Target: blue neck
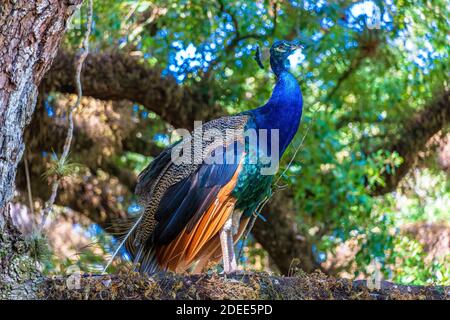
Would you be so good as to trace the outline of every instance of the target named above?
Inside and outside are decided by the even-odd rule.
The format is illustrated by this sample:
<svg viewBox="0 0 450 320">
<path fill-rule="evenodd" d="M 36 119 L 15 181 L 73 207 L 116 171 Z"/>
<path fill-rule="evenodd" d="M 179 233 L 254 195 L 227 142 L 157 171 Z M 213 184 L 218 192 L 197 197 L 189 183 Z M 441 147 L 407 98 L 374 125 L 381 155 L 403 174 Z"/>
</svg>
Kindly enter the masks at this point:
<svg viewBox="0 0 450 320">
<path fill-rule="evenodd" d="M 284 72 L 288 72 L 286 69 L 285 61 L 288 61 L 284 59 L 278 59 L 271 55 L 270 58 L 270 65 L 272 70 L 277 77 L 278 78 Z"/>
<path fill-rule="evenodd" d="M 265 105 L 251 111 L 255 118 L 255 121 L 259 129 L 279 129 L 279 137 L 280 157 L 284 152 L 296 133 L 298 129 L 302 113 L 302 94 L 298 83 L 294 76 L 285 70 L 284 66 L 277 68 L 280 66 L 272 66 L 273 70 L 277 76 L 277 81 L 271 97 Z"/>
</svg>

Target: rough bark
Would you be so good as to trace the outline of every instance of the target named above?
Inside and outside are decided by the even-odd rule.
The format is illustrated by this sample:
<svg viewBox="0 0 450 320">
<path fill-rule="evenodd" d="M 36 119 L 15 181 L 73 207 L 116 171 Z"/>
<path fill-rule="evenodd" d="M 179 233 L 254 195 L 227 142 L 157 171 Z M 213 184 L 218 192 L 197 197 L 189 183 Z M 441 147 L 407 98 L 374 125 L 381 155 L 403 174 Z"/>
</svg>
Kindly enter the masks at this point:
<svg viewBox="0 0 450 320">
<path fill-rule="evenodd" d="M 2 2 L 0 10 L 0 165 L 0 298 L 17 298 L 32 297 L 34 293 L 34 261 L 28 256 L 29 246 L 23 240 L 10 222 L 8 204 L 13 195 L 15 188 L 14 184 L 17 166 L 22 156 L 24 150 L 23 135 L 24 128 L 29 122 L 33 113 L 37 97 L 37 88 L 45 73 L 49 68 L 55 56 L 69 17 L 81 2 L 81 0 L 60 1 L 56 0 L 19 0 L 15 1 L 7 0 Z"/>
<path fill-rule="evenodd" d="M 73 274 L 71 278 L 61 277 L 46 280 L 41 287 L 40 298 L 45 299 L 90 299 L 101 300 L 130 299 L 207 300 L 211 299 L 218 300 L 238 299 L 261 300 L 265 299 L 278 300 L 316 299 L 325 300 L 380 300 L 403 299 L 417 299 L 442 300 L 449 299 L 450 287 L 435 287 L 398 285 L 385 281 L 380 281 L 378 289 L 369 290 L 366 281 L 352 281 L 328 277 L 321 273 L 316 272 L 310 275 L 302 274 L 290 277 L 271 276 L 263 273 L 253 273 L 242 275 L 225 276 L 215 274 L 187 275 L 180 275 L 168 273 L 159 273 L 150 277 L 133 274 L 129 275 L 83 276 L 77 280 Z M 73 288 L 69 290 L 67 283 Z"/>
</svg>

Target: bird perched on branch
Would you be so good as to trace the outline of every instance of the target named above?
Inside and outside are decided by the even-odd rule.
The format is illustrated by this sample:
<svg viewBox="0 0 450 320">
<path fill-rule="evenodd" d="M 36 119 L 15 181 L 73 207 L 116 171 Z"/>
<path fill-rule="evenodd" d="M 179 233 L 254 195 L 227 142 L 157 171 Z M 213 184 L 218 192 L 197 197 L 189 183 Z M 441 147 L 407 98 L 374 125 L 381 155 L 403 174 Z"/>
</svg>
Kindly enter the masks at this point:
<svg viewBox="0 0 450 320">
<path fill-rule="evenodd" d="M 277 78 L 273 93 L 266 104 L 256 109 L 216 119 L 195 128 L 192 134 L 167 148 L 150 163 L 139 175 L 136 189 L 143 211 L 128 228 L 122 243 L 131 257 L 137 270 L 143 273 L 150 273 L 162 270 L 201 272 L 209 263 L 223 260 L 224 273 L 236 272 L 237 266 L 234 245 L 246 229 L 251 218 L 263 200 L 270 194 L 272 180 L 277 168 L 278 161 L 297 132 L 302 113 L 302 95 L 297 80 L 288 70 L 288 57 L 301 46 L 297 42 L 277 41 L 270 48 L 270 65 Z"/>
</svg>

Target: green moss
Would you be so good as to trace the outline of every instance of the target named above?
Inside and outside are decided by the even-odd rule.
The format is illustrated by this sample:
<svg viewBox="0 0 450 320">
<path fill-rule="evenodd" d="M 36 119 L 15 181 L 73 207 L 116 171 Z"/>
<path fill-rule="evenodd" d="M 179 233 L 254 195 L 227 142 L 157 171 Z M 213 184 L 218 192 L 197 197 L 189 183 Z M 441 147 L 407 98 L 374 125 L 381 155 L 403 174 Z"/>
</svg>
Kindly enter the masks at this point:
<svg viewBox="0 0 450 320">
<path fill-rule="evenodd" d="M 159 273 L 149 277 L 134 273 L 117 275 L 94 275 L 82 277 L 80 289 L 69 290 L 66 285 L 66 277 L 55 277 L 47 280 L 44 289 L 41 293 L 41 298 L 50 299 L 184 299 L 192 300 L 205 299 L 227 300 L 232 299 L 266 300 L 311 299 L 431 299 L 445 299 L 450 292 L 450 288 L 444 288 L 439 291 L 432 287 L 410 287 L 389 285 L 378 291 L 369 291 L 364 283 L 354 283 L 348 280 L 329 277 L 320 272 L 305 275 L 289 277 L 273 276 L 265 273 L 260 273 L 237 275 L 220 275 L 216 273 L 208 274 L 184 275 L 168 273 Z"/>
</svg>

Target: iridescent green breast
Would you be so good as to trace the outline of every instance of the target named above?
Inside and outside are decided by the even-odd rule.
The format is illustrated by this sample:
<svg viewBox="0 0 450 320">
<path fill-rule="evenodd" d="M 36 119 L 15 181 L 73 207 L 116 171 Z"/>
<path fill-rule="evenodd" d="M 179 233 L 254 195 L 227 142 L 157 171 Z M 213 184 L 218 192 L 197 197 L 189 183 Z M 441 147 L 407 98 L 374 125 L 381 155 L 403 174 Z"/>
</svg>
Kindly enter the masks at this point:
<svg viewBox="0 0 450 320">
<path fill-rule="evenodd" d="M 250 144 L 246 140 L 245 147 L 245 156 L 240 173 L 239 173 L 237 182 L 232 194 L 237 199 L 236 208 L 242 210 L 248 214 L 251 214 L 256 207 L 271 191 L 271 184 L 273 179 L 273 175 L 266 175 L 263 169 L 268 166 L 268 164 L 264 164 L 258 156 L 258 145 Z M 249 122 L 246 129 L 255 129 L 254 123 Z M 261 155 L 261 150 L 259 154 Z"/>
<path fill-rule="evenodd" d="M 238 177 L 238 180 L 232 194 L 237 200 L 236 204 L 236 208 L 242 210 L 251 214 L 258 204 L 270 194 L 271 190 L 271 184 L 273 179 L 273 175 L 262 175 L 260 171 L 262 166 L 259 164 L 244 163 L 241 171 Z M 249 155 L 245 156 L 249 158 Z"/>
</svg>

